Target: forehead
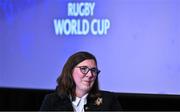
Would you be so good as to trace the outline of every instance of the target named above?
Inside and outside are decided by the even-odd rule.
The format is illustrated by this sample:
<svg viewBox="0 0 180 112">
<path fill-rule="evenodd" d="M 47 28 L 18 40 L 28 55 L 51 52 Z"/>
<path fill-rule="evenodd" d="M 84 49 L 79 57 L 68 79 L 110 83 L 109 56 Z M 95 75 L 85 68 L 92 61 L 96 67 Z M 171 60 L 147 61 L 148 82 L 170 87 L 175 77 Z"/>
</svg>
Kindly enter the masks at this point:
<svg viewBox="0 0 180 112">
<path fill-rule="evenodd" d="M 78 64 L 77 66 L 85 66 L 92 67 L 96 67 L 96 64 L 94 60 L 92 59 L 87 59 L 83 61 Z"/>
</svg>

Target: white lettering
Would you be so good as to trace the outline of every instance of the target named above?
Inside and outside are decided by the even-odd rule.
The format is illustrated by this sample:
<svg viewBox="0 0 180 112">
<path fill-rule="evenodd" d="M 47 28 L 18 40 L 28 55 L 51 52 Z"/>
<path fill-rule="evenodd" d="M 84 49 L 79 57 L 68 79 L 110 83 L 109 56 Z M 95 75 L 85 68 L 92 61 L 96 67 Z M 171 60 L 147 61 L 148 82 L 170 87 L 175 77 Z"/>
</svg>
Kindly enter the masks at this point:
<svg viewBox="0 0 180 112">
<path fill-rule="evenodd" d="M 89 31 L 89 24 L 88 20 L 84 19 L 82 21 L 82 24 L 83 22 L 82 27 L 83 35 L 87 35 Z"/>
<path fill-rule="evenodd" d="M 86 35 L 90 32 L 94 35 L 106 35 L 108 30 L 110 27 L 110 21 L 107 19 L 94 19 L 90 22 L 86 19 L 61 19 L 63 20 L 59 19 L 54 19 L 54 26 L 56 35 L 64 35 L 62 34 L 67 35 Z"/>
<path fill-rule="evenodd" d="M 93 19 L 91 23 L 91 31 L 93 35 L 97 35 L 97 30 L 96 32 L 97 28 L 96 31 L 94 27 L 95 23 L 97 23 L 97 19 Z"/>
<path fill-rule="evenodd" d="M 60 20 L 54 19 L 54 27 L 56 35 L 60 35 L 58 34 L 62 35 L 63 31 L 63 27 L 60 27 L 64 25 L 62 25 L 62 21 Z"/>
<path fill-rule="evenodd" d="M 104 22 L 104 33 L 106 36 L 107 32 L 107 31 L 110 27 L 110 21 L 107 19 L 105 19 Z"/>
<path fill-rule="evenodd" d="M 94 12 L 93 14 L 94 10 L 95 4 L 94 2 L 90 3 L 92 2 L 88 2 L 74 3 L 70 3 L 72 2 L 68 3 L 68 7 L 67 5 L 68 11 L 68 16 L 76 16 L 74 17 L 79 16 L 93 16 Z"/>
</svg>

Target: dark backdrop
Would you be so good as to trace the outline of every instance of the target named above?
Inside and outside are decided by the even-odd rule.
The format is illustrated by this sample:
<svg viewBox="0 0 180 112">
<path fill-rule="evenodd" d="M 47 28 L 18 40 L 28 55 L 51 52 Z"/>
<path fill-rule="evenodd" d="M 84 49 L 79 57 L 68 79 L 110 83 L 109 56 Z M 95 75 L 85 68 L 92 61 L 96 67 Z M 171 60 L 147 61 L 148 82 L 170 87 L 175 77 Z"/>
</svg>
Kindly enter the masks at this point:
<svg viewBox="0 0 180 112">
<path fill-rule="evenodd" d="M 123 110 L 148 110 L 165 111 L 163 110 L 174 111 L 180 110 L 180 106 L 179 104 L 180 100 L 180 96 L 178 95 L 165 95 L 145 94 L 141 94 L 123 93 L 114 93 L 119 96 L 119 100 L 123 108 Z M 0 88 L 0 110 L 19 110 L 34 111 L 39 110 L 40 106 L 45 95 L 51 93 L 55 91 L 51 90 L 45 90 L 31 89 L 27 89 L 7 88 Z"/>
</svg>

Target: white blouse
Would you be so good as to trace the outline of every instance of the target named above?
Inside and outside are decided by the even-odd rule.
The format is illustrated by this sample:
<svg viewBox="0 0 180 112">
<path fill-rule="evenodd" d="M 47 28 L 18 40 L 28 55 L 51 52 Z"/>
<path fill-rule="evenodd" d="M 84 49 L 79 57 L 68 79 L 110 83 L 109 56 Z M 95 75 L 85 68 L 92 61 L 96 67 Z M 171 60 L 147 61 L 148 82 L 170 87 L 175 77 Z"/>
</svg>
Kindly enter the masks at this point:
<svg viewBox="0 0 180 112">
<path fill-rule="evenodd" d="M 87 95 L 89 94 L 85 94 L 84 96 L 80 98 L 78 97 L 75 98 L 75 101 L 72 101 L 73 109 L 74 107 L 74 112 L 84 112 L 84 106 L 87 102 Z"/>
</svg>

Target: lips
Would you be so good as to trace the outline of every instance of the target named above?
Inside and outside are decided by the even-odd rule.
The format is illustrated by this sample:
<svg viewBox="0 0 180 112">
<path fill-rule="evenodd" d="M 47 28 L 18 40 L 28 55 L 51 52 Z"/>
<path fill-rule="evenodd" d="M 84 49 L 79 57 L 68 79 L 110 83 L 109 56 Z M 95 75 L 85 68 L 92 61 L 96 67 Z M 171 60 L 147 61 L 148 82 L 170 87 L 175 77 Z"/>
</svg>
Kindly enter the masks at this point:
<svg viewBox="0 0 180 112">
<path fill-rule="evenodd" d="M 90 85 L 91 83 L 91 81 L 84 81 L 83 80 L 84 84 Z"/>
</svg>

